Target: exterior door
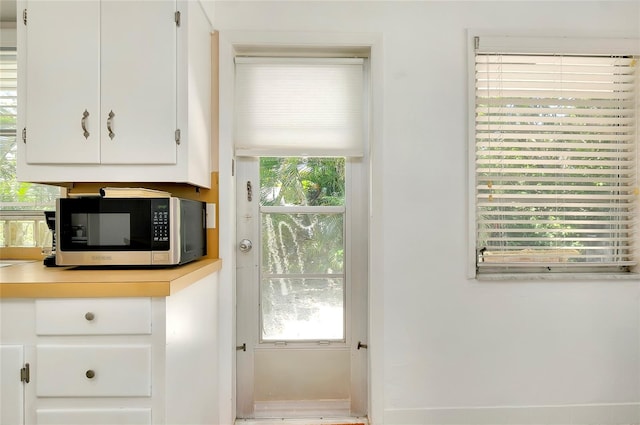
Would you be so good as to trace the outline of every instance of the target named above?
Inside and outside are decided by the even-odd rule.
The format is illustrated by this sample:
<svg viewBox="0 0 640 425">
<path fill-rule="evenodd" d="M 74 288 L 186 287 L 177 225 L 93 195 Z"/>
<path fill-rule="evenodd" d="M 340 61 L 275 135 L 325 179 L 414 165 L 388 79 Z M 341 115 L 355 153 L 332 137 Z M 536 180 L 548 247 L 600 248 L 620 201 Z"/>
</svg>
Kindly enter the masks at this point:
<svg viewBox="0 0 640 425">
<path fill-rule="evenodd" d="M 237 161 L 237 368 L 237 416 L 241 418 L 315 416 L 358 416 L 367 414 L 366 380 L 367 292 L 367 229 L 365 189 L 361 187 L 366 166 L 343 158 L 263 158 L 242 158 Z"/>
</svg>

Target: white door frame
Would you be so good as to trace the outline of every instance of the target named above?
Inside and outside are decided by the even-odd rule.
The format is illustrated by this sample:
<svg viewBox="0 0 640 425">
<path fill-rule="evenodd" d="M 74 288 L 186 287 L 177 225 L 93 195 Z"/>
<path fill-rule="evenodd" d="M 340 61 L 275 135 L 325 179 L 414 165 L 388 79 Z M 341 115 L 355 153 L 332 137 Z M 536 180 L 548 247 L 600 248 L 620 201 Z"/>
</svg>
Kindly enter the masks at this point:
<svg viewBox="0 0 640 425">
<path fill-rule="evenodd" d="M 274 341 L 260 341 L 259 328 L 260 321 L 258 284 L 261 258 L 261 224 L 259 158 L 236 158 L 237 218 L 237 241 L 247 238 L 253 241 L 253 248 L 246 252 L 236 254 L 236 308 L 239 313 L 236 319 L 238 337 L 236 341 L 237 379 L 242 385 L 242 390 L 236 397 L 237 409 L 242 417 L 258 417 L 343 416 L 367 414 L 368 332 L 367 328 L 368 312 L 367 292 L 368 288 L 368 213 L 367 183 L 369 179 L 368 156 L 363 158 L 347 158 L 345 164 L 345 213 L 344 218 L 345 242 L 345 330 L 344 341 L 335 341 L 320 345 L 318 341 L 289 341 L 284 346 Z M 293 376 L 285 380 L 301 378 L 296 382 L 299 390 L 311 391 L 315 387 L 313 373 L 298 374 L 294 371 L 311 355 L 316 359 L 314 365 L 323 377 L 334 374 L 333 382 L 343 381 L 348 387 L 347 399 L 335 400 L 321 400 L 311 397 L 302 401 L 268 401 L 254 402 L 254 383 L 259 386 L 267 383 L 264 376 L 260 382 L 256 376 L 261 376 L 256 357 L 259 353 L 262 358 L 268 357 L 272 367 L 283 355 L 291 364 Z M 347 389 L 340 385 L 332 389 L 321 384 L 325 391 L 342 391 Z M 349 376 L 338 371 L 340 367 L 348 368 Z M 252 200 L 247 199 L 247 188 L 251 186 Z"/>
<path fill-rule="evenodd" d="M 220 257 L 225 263 L 220 273 L 219 304 L 219 394 L 220 424 L 233 424 L 236 410 L 235 401 L 235 254 L 236 246 L 235 221 L 236 211 L 233 138 L 234 60 L 237 51 L 249 47 L 291 45 L 316 47 L 352 47 L 370 50 L 371 84 L 369 139 L 370 152 L 369 223 L 368 235 L 369 241 L 369 315 L 368 322 L 369 335 L 368 408 L 370 424 L 383 424 L 384 402 L 384 267 L 383 249 L 384 231 L 382 227 L 384 206 L 382 195 L 384 162 L 383 141 L 383 41 L 381 33 L 339 33 L 251 31 L 231 31 L 221 30 L 219 44 L 219 129 L 218 164 L 212 166 L 219 171 L 219 198 L 225 201 L 219 206 L 220 222 Z"/>
</svg>

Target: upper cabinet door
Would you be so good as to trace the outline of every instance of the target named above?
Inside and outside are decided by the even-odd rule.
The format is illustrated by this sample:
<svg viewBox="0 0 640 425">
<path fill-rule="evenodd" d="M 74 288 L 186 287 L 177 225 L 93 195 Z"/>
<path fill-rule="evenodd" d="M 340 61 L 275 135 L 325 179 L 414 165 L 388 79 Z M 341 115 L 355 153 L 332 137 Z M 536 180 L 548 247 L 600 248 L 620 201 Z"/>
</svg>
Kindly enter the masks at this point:
<svg viewBox="0 0 640 425">
<path fill-rule="evenodd" d="M 176 69 L 177 27 L 175 20 L 176 0 L 153 0 L 155 1 L 101 2 L 101 103 L 102 119 L 109 124 L 102 128 L 101 164 L 176 164 L 177 148 L 175 137 L 177 128 Z"/>
<path fill-rule="evenodd" d="M 33 164 L 60 163 L 94 164 L 100 162 L 100 112 L 99 108 L 100 72 L 100 4 L 94 1 L 84 2 L 73 1 L 53 2 L 34 1 L 27 4 L 26 45 L 26 78 L 18 82 L 25 85 L 27 106 L 25 120 L 27 130 L 26 161 Z"/>
</svg>

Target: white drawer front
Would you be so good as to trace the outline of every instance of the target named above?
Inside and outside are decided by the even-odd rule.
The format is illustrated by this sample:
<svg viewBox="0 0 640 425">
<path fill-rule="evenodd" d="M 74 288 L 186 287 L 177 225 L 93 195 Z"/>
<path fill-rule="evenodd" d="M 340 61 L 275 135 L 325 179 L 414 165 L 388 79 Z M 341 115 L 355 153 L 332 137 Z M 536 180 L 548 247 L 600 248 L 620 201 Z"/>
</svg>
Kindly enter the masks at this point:
<svg viewBox="0 0 640 425">
<path fill-rule="evenodd" d="M 101 298 L 97 299 L 89 298 L 87 299 L 45 299 L 36 300 L 36 331 L 38 335 L 95 335 L 118 334 L 151 334 L 151 300 L 147 298 Z"/>
<path fill-rule="evenodd" d="M 145 408 L 136 409 L 132 408 L 115 408 L 111 409 L 36 409 L 37 425 L 112 425 L 116 424 L 121 425 L 144 425 L 151 424 L 151 409 Z"/>
<path fill-rule="evenodd" d="M 151 396 L 151 347 L 147 345 L 103 345 L 99 346 L 61 345 L 38 345 L 37 349 L 36 374 L 36 394 L 40 397 L 104 397 Z"/>
</svg>

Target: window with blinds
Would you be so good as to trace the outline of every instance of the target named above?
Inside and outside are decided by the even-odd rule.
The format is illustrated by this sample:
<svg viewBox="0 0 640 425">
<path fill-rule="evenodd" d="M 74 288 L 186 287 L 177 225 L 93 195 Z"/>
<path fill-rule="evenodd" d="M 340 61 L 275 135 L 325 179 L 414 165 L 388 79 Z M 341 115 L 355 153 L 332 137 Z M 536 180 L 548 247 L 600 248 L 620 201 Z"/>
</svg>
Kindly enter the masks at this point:
<svg viewBox="0 0 640 425">
<path fill-rule="evenodd" d="M 15 158 L 15 149 L 16 126 L 17 102 L 17 73 L 16 48 L 0 48 L 0 115 L 1 119 L 0 130 L 0 148 L 3 158 Z"/>
<path fill-rule="evenodd" d="M 57 187 L 17 181 L 16 174 L 17 150 L 17 108 L 19 100 L 17 94 L 17 51 L 15 45 L 10 45 L 15 39 L 15 35 L 0 27 L 0 250 L 8 247 L 12 248 L 37 247 L 42 246 L 49 232 L 42 211 L 55 209 L 55 199 L 60 196 L 60 189 Z"/>
<path fill-rule="evenodd" d="M 475 180 L 476 268 L 478 272 L 525 271 L 538 272 L 627 271 L 636 264 L 637 210 L 636 74 L 637 62 L 633 56 L 522 54 L 512 53 L 504 54 L 475 52 Z"/>
</svg>

